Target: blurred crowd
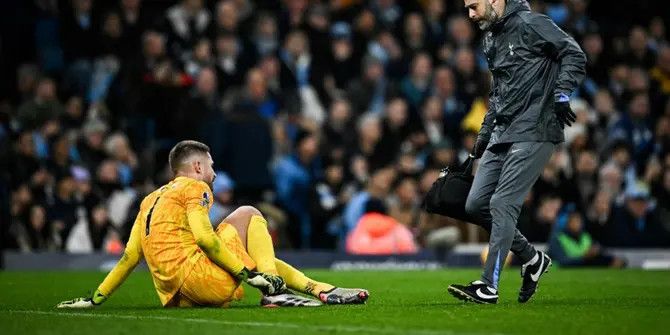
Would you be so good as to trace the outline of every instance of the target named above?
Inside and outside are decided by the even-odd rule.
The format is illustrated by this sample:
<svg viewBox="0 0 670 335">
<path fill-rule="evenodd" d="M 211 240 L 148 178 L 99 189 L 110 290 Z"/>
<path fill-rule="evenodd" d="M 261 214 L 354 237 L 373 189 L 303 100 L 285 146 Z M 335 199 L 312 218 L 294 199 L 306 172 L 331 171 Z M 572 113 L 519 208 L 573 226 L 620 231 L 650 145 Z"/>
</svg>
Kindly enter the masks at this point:
<svg viewBox="0 0 670 335">
<path fill-rule="evenodd" d="M 464 223 L 422 212 L 421 200 L 443 167 L 463 162 L 472 148 L 487 108 L 490 76 L 480 46 L 481 32 L 469 22 L 461 0 L 255 0 L 114 0 L 9 0 L 2 20 L 0 120 L 0 186 L 2 243 L 5 248 L 33 251 L 51 250 L 120 252 L 143 196 L 172 178 L 166 165 L 168 150 L 181 139 L 195 139 L 209 144 L 219 178 L 214 183 L 215 204 L 209 216 L 215 226 L 237 205 L 252 204 L 267 214 L 277 247 L 339 249 L 355 253 L 411 253 L 423 248 L 448 248 L 458 243 L 487 241 L 482 231 Z M 591 15 L 589 0 L 530 1 L 534 10 L 546 13 L 580 43 L 588 58 L 587 78 L 570 102 L 578 121 L 564 132 L 566 141 L 555 153 L 523 205 L 518 228 L 533 242 L 547 242 L 567 263 L 602 258 L 601 247 L 670 247 L 670 51 L 664 19 L 651 10 L 637 22 L 609 25 Z M 596 259 L 609 266 L 617 260 Z"/>
</svg>

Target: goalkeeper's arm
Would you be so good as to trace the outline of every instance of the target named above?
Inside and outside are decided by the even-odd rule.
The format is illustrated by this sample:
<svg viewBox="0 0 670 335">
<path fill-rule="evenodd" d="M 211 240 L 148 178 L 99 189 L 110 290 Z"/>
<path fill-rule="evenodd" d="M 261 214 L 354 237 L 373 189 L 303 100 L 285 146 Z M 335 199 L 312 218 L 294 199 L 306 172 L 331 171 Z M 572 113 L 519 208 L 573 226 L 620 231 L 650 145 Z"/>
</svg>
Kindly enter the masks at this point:
<svg viewBox="0 0 670 335">
<path fill-rule="evenodd" d="M 90 308 L 102 304 L 125 280 L 138 264 L 142 256 L 141 239 L 141 228 L 137 218 L 132 229 L 130 237 L 123 255 L 113 269 L 108 274 L 102 283 L 98 287 L 91 297 L 79 298 L 62 302 L 57 305 L 58 308 Z"/>
<path fill-rule="evenodd" d="M 232 274 L 240 280 L 245 282 L 254 287 L 259 289 L 265 294 L 272 294 L 285 289 L 285 283 L 280 277 L 269 274 L 261 273 L 247 269 L 241 259 L 228 249 L 214 232 L 206 212 L 198 209 L 187 212 L 188 221 L 197 244 L 210 259 L 221 268 Z"/>
<path fill-rule="evenodd" d="M 198 247 L 216 264 L 223 269 L 232 274 L 236 274 L 241 272 L 245 266 L 243 262 L 238 257 L 222 244 L 220 240 L 213 230 L 206 211 L 202 210 L 193 210 L 187 213 L 188 222 Z"/>
</svg>

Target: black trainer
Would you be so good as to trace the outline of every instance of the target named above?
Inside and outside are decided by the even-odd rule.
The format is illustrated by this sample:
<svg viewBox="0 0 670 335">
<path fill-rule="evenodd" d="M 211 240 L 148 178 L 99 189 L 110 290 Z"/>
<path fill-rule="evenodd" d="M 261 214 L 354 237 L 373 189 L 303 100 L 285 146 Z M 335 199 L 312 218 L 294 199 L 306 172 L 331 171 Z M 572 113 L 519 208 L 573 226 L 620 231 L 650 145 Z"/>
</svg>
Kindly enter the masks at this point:
<svg viewBox="0 0 670 335">
<path fill-rule="evenodd" d="M 540 277 L 545 273 L 548 272 L 552 264 L 552 259 L 543 252 L 538 251 L 538 260 L 533 264 L 524 264 L 521 268 L 521 276 L 523 279 L 522 286 L 519 293 L 518 301 L 521 303 L 527 302 L 533 295 L 536 292 Z"/>
<path fill-rule="evenodd" d="M 498 300 L 497 290 L 488 286 L 488 285 L 483 282 L 478 280 L 473 282 L 466 286 L 453 284 L 448 287 L 449 293 L 460 300 L 473 302 L 483 304 L 496 304 Z"/>
</svg>

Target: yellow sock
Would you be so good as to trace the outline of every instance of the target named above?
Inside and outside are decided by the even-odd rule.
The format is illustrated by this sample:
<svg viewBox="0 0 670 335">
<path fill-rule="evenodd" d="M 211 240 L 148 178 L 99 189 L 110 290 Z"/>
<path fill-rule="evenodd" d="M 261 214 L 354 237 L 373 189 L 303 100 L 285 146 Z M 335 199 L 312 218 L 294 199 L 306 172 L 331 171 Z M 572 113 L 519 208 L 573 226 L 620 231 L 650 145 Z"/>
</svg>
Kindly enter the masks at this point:
<svg viewBox="0 0 670 335">
<path fill-rule="evenodd" d="M 247 237 L 247 251 L 249 255 L 256 263 L 257 267 L 257 271 L 277 275 L 278 273 L 275 264 L 275 255 L 272 240 L 267 228 L 267 222 L 261 215 L 253 215 L 248 226 Z"/>
<path fill-rule="evenodd" d="M 316 281 L 309 278 L 300 271 L 296 269 L 282 260 L 276 259 L 275 264 L 280 276 L 283 278 L 288 288 L 298 291 L 302 293 L 309 294 L 318 297 L 319 293 L 328 291 L 334 288 L 331 284 Z"/>
</svg>

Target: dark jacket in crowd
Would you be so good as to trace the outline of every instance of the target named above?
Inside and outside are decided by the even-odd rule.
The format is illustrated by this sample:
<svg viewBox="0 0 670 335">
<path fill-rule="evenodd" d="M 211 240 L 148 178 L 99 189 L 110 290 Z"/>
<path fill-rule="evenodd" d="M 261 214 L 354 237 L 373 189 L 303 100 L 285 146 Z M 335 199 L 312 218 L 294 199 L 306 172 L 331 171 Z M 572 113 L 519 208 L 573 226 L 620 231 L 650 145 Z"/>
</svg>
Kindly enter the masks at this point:
<svg viewBox="0 0 670 335">
<path fill-rule="evenodd" d="M 236 183 L 236 197 L 240 199 L 252 195 L 250 200 L 258 201 L 263 190 L 271 189 L 273 184 L 269 168 L 273 153 L 273 145 L 270 125 L 252 106 L 245 104 L 237 104 L 226 116 L 225 152 L 221 157 L 226 157 L 222 167 Z"/>
<path fill-rule="evenodd" d="M 667 226 L 661 219 L 657 210 L 650 210 L 643 218 L 635 218 L 625 205 L 614 208 L 613 221 L 605 237 L 605 242 L 608 246 L 619 247 L 636 247 L 640 248 L 649 247 L 666 247 L 670 246 L 670 233 Z"/>
</svg>

